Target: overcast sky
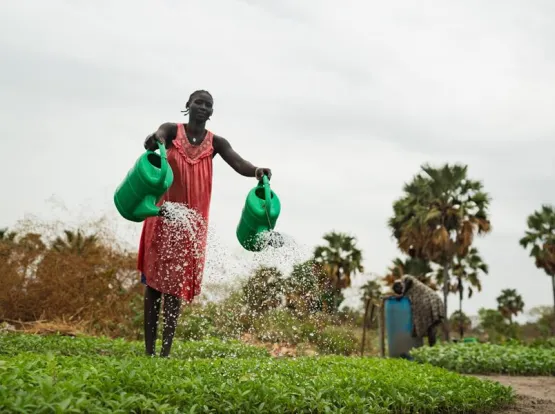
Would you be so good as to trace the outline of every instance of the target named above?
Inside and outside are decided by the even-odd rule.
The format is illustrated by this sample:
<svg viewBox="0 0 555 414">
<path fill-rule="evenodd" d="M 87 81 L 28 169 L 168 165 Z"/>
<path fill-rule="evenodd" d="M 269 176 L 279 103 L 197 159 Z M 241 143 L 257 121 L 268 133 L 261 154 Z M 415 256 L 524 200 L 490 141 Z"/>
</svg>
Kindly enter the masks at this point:
<svg viewBox="0 0 555 414">
<path fill-rule="evenodd" d="M 517 288 L 528 307 L 552 303 L 551 282 L 517 243 L 524 231 L 527 214 L 555 200 L 555 3 L 551 0 L 426 1 L 314 0 L 210 0 L 120 1 L 4 0 L 0 20 L 0 117 L 2 148 L 3 199 L 0 225 L 10 226 L 27 214 L 55 215 L 52 205 L 44 202 L 53 196 L 69 208 L 68 217 L 116 213 L 111 198 L 114 190 L 141 152 L 144 137 L 165 121 L 184 122 L 180 112 L 193 89 L 208 89 L 215 98 L 215 111 L 209 129 L 227 138 L 240 154 L 257 165 L 273 168 L 273 187 L 284 205 L 277 227 L 308 247 L 315 245 L 329 229 L 356 234 L 367 271 L 382 274 L 398 252 L 386 226 L 392 203 L 422 163 L 467 162 L 471 179 L 481 179 L 492 197 L 491 216 L 494 232 L 477 243 L 490 268 L 483 291 L 464 305 L 468 314 L 493 305 L 502 288 Z M 234 231 L 246 194 L 255 182 L 235 174 L 220 158 L 216 158 L 211 223 L 228 249 L 238 249 Z M 139 227 L 116 219 L 122 235 L 137 243 Z"/>
</svg>

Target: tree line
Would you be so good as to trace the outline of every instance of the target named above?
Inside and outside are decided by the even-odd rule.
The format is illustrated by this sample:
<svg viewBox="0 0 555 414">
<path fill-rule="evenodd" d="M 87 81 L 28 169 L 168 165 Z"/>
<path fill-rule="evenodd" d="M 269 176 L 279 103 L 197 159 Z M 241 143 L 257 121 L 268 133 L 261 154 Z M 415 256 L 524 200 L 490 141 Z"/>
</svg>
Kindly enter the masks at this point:
<svg viewBox="0 0 555 414">
<path fill-rule="evenodd" d="M 362 288 L 363 300 L 382 295 L 382 286 L 391 286 L 394 281 L 407 274 L 414 276 L 432 288 L 443 293 L 445 312 L 448 316 L 447 296 L 456 293 L 459 298 L 459 314 L 463 314 L 463 300 L 482 290 L 481 280 L 489 271 L 488 265 L 474 244 L 475 237 L 489 234 L 492 230 L 489 208 L 491 200 L 481 181 L 469 178 L 467 166 L 458 164 L 435 167 L 425 164 L 419 173 L 404 185 L 402 195 L 393 202 L 393 213 L 386 223 L 402 255 L 394 260 L 384 276 L 378 280 L 371 280 Z M 0 262 L 18 294 L 26 296 L 44 279 L 36 289 L 37 295 L 28 304 L 35 304 L 33 313 L 37 313 L 39 302 L 45 304 L 46 297 L 58 308 L 61 297 L 66 298 L 67 306 L 79 296 L 87 297 L 82 291 L 101 281 L 107 285 L 111 277 L 118 282 L 112 292 L 126 292 L 120 280 L 133 287 L 133 255 L 123 255 L 100 245 L 94 236 L 86 236 L 81 232 L 67 232 L 50 246 L 45 246 L 38 234 L 17 235 L 7 230 L 0 230 Z M 363 255 L 354 236 L 334 231 L 323 235 L 323 243 L 315 247 L 313 256 L 308 262 L 297 265 L 285 284 L 277 283 L 283 278 L 275 273 L 260 268 L 253 281 L 261 293 L 267 285 L 281 286 L 278 291 L 287 293 L 285 300 L 292 306 L 300 306 L 301 302 L 317 311 L 336 312 L 343 300 L 343 290 L 351 286 L 352 277 L 364 272 Z M 529 251 L 537 267 L 542 269 L 551 277 L 555 310 L 555 207 L 543 205 L 527 218 L 527 227 L 519 244 Z M 68 274 L 73 276 L 82 288 L 78 294 L 67 295 L 63 287 Z M 4 304 L 24 303 L 25 299 L 7 291 L 0 298 Z M 92 273 L 76 270 L 85 259 L 94 262 Z M 80 306 L 80 313 L 97 311 L 89 296 L 86 306 Z M 28 310 L 18 305 L 20 317 L 32 317 Z M 447 320 L 444 326 L 444 338 L 449 341 L 449 325 Z M 71 265 L 67 258 L 68 252 L 72 258 Z M 114 258 L 113 263 L 108 263 L 106 258 Z"/>
<path fill-rule="evenodd" d="M 457 164 L 434 167 L 425 163 L 412 180 L 404 185 L 402 196 L 393 202 L 393 213 L 387 224 L 396 243 L 403 256 L 395 259 L 380 283 L 390 286 L 398 279 L 407 274 L 414 276 L 435 290 L 441 289 L 444 301 L 445 314 L 449 315 L 447 297 L 453 292 L 459 295 L 459 311 L 462 315 L 462 304 L 465 296 L 469 298 L 477 291 L 481 291 L 481 278 L 489 273 L 489 267 L 474 244 L 475 237 L 488 235 L 493 230 L 489 210 L 491 199 L 481 181 L 470 178 L 468 174 L 468 166 Z M 329 233 L 324 236 L 327 245 L 315 248 L 315 260 L 323 265 L 323 271 L 328 274 L 335 289 L 336 300 L 340 300 L 340 291 L 349 286 L 353 273 L 363 272 L 361 251 L 357 248 L 355 239 L 351 236 L 339 233 Z M 528 249 L 537 267 L 543 269 L 552 280 L 553 296 L 555 310 L 555 207 L 543 204 L 540 209 L 532 213 L 527 219 L 527 228 L 520 242 L 523 248 Z M 372 280 L 362 291 L 376 291 L 379 284 Z M 448 319 L 443 326 L 444 340 L 449 340 L 450 332 Z"/>
</svg>

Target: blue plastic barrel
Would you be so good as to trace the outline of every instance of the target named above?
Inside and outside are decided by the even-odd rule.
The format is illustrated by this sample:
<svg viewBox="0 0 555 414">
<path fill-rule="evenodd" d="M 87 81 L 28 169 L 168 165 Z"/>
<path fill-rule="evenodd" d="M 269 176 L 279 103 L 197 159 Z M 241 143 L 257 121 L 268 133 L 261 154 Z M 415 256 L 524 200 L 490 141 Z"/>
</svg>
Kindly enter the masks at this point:
<svg viewBox="0 0 555 414">
<path fill-rule="evenodd" d="M 397 298 L 396 296 L 385 299 L 384 309 L 385 313 L 385 328 L 388 347 L 388 353 L 389 357 L 402 357 L 407 358 L 411 349 L 415 347 L 420 346 L 422 341 L 412 336 L 413 327 L 411 305 L 410 300 L 405 297 Z"/>
</svg>

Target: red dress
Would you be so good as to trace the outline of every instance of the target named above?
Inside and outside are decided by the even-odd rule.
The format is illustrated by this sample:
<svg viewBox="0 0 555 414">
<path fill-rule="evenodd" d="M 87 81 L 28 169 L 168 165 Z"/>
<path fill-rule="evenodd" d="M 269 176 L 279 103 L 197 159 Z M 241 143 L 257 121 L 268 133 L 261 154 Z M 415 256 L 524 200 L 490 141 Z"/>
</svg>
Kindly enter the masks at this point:
<svg viewBox="0 0 555 414">
<path fill-rule="evenodd" d="M 208 220 L 212 188 L 213 166 L 213 135 L 209 130 L 200 145 L 192 145 L 187 138 L 184 125 L 180 123 L 177 128 L 177 134 L 172 147 L 167 150 L 168 161 L 173 171 L 174 177 L 173 183 L 157 205 L 161 205 L 165 201 L 184 204 L 198 213 L 204 219 L 196 224 L 194 235 L 168 220 L 157 217 L 147 218 L 143 225 L 138 254 L 138 268 L 142 273 L 148 286 L 163 293 L 173 295 L 189 302 L 200 294 L 203 270 L 204 270 Z"/>
</svg>

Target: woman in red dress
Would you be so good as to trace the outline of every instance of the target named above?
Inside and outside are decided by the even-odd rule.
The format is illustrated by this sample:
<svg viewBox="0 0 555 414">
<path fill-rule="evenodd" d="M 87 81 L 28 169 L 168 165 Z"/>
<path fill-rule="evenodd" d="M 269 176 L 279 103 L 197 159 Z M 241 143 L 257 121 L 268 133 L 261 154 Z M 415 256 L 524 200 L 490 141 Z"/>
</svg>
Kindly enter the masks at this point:
<svg viewBox="0 0 555 414">
<path fill-rule="evenodd" d="M 213 97 L 206 91 L 200 90 L 192 93 L 186 104 L 185 114 L 189 114 L 189 122 L 185 124 L 168 123 L 162 124 L 156 132 L 148 136 L 144 145 L 146 149 L 153 150 L 157 148 L 158 142 L 165 144 L 167 151 L 167 157 L 174 175 L 173 183 L 159 203 L 162 217 L 152 217 L 145 220 L 141 236 L 138 257 L 138 268 L 142 274 L 142 281 L 145 285 L 144 312 L 145 347 L 147 355 L 155 355 L 155 347 L 159 314 L 163 296 L 164 326 L 161 356 L 167 357 L 170 352 L 182 301 L 191 302 L 200 292 L 205 259 L 206 238 L 212 187 L 213 159 L 218 153 L 238 174 L 259 179 L 266 175 L 271 178 L 271 170 L 267 168 L 258 168 L 241 157 L 231 146 L 227 140 L 205 129 L 205 125 L 213 113 Z M 180 203 L 198 213 L 199 220 L 194 224 L 193 236 L 189 231 L 179 231 L 179 227 L 163 217 L 168 210 L 163 207 L 164 202 Z"/>
</svg>

